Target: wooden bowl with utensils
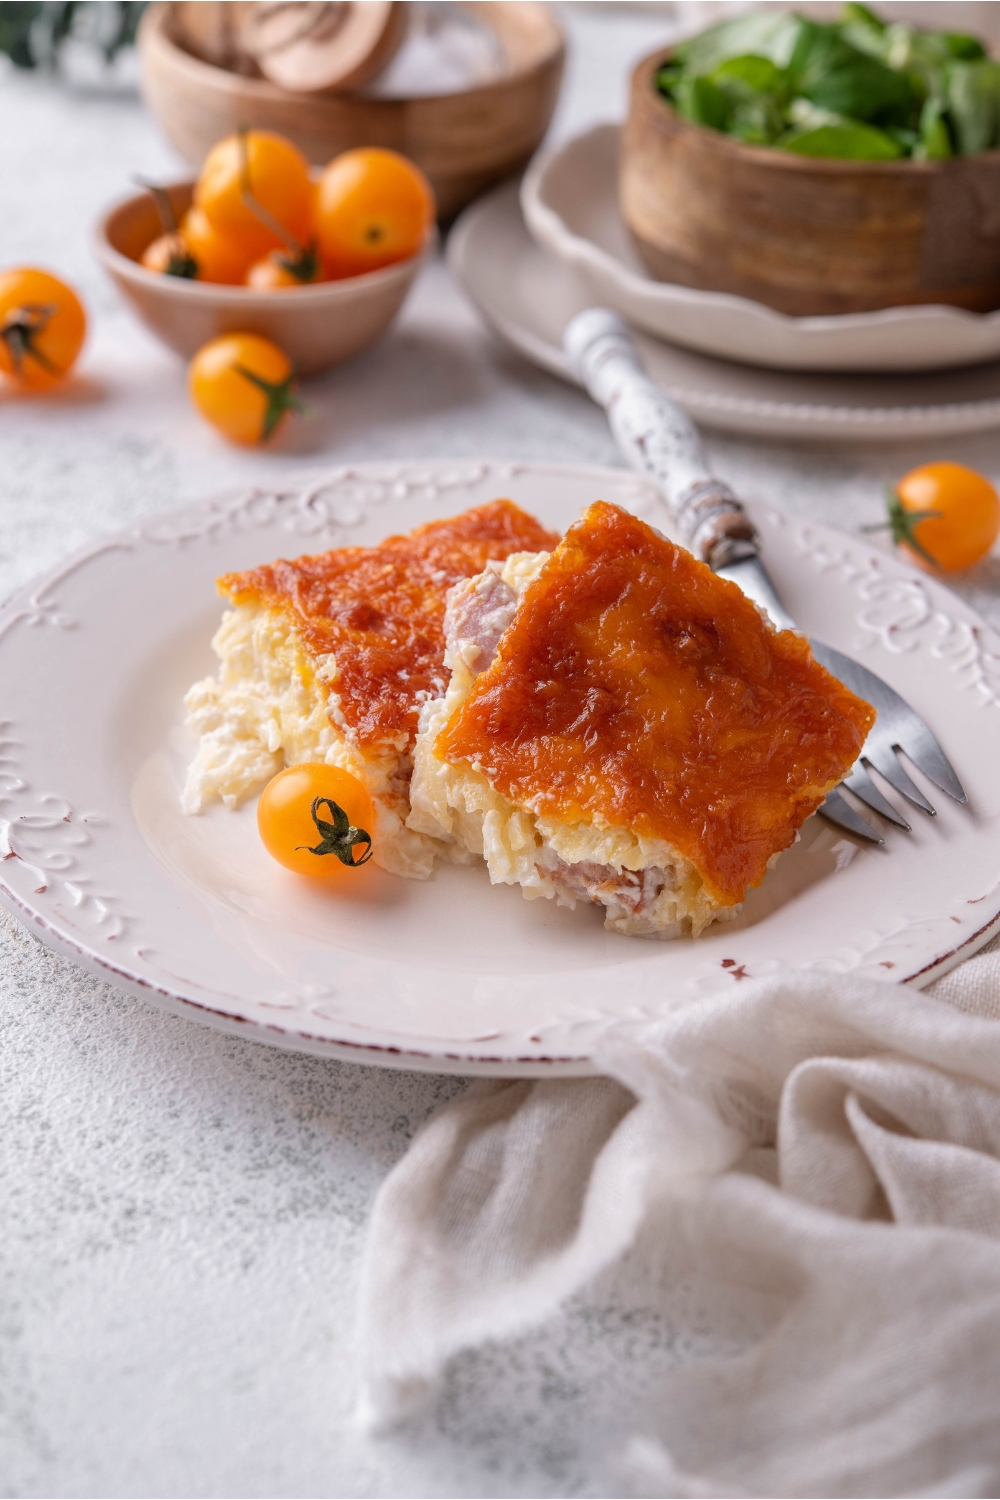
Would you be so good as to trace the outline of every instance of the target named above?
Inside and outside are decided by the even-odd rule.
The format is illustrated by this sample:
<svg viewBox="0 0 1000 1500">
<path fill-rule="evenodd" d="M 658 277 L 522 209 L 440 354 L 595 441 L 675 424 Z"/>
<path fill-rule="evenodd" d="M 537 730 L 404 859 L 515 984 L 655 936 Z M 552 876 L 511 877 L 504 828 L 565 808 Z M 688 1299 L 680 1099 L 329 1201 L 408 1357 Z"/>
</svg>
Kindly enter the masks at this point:
<svg viewBox="0 0 1000 1500">
<path fill-rule="evenodd" d="M 180 44 L 172 19 L 172 6 L 159 0 L 143 16 L 138 39 L 144 100 L 171 142 L 186 160 L 198 167 L 213 144 L 242 126 L 274 130 L 291 139 L 313 164 L 322 165 L 341 152 L 361 145 L 396 149 L 420 166 L 434 186 L 440 219 L 448 220 L 483 189 L 520 169 L 534 152 L 548 125 L 558 97 L 565 52 L 562 33 L 546 6 L 531 0 L 486 0 L 461 6 L 471 19 L 491 28 L 504 62 L 500 76 L 457 92 L 403 98 L 377 97 L 361 93 L 304 94 L 292 92 L 260 77 L 249 77 L 195 57 Z"/>
<path fill-rule="evenodd" d="M 129 198 L 110 210 L 97 225 L 93 242 L 96 254 L 127 301 L 150 330 L 178 354 L 189 359 L 206 342 L 223 333 L 240 331 L 260 334 L 280 345 L 301 374 L 310 375 L 348 360 L 375 342 L 387 329 L 400 308 L 425 258 L 432 252 L 438 238 L 433 224 L 422 252 L 406 260 L 366 274 L 275 291 L 189 280 L 148 270 L 139 262 L 144 249 L 163 231 L 153 198 L 147 191 Z M 191 204 L 194 182 L 182 182 L 165 187 L 178 222 Z"/>
<path fill-rule="evenodd" d="M 1000 307 L 1000 149 L 945 161 L 878 162 L 811 158 L 768 147 L 746 145 L 722 133 L 684 120 L 656 89 L 656 76 L 672 54 L 668 48 L 645 59 L 634 72 L 620 165 L 619 188 L 622 215 L 645 265 L 658 280 L 745 296 L 794 316 L 849 314 L 911 304 L 946 304 L 982 313 Z"/>
</svg>

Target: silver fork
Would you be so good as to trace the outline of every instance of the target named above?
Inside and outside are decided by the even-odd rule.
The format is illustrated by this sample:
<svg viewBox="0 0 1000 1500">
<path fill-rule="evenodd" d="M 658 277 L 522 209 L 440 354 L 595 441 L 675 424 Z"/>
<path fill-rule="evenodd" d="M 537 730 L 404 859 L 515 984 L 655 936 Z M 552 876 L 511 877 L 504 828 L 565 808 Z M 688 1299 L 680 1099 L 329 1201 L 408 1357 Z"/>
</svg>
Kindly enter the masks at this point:
<svg viewBox="0 0 1000 1500">
<path fill-rule="evenodd" d="M 697 432 L 685 413 L 646 376 L 626 324 L 612 311 L 592 307 L 576 316 L 565 329 L 564 346 L 574 370 L 594 400 L 605 408 L 620 449 L 631 465 L 654 480 L 686 544 L 717 573 L 734 581 L 765 610 L 779 628 L 795 628 L 760 558 L 758 534 L 730 488 L 709 473 Z M 909 776 L 899 758 L 900 751 L 939 788 L 961 804 L 968 800 L 958 777 L 926 722 L 884 681 L 861 664 L 814 639 L 810 642 L 816 659 L 849 688 L 876 708 L 877 718 L 851 774 L 840 784 L 886 820 L 909 832 L 911 826 L 881 792 L 869 774 L 873 768 L 914 806 L 934 817 L 936 810 Z M 881 844 L 883 837 L 842 796 L 839 787 L 830 792 L 820 812 L 840 828 Z"/>
</svg>

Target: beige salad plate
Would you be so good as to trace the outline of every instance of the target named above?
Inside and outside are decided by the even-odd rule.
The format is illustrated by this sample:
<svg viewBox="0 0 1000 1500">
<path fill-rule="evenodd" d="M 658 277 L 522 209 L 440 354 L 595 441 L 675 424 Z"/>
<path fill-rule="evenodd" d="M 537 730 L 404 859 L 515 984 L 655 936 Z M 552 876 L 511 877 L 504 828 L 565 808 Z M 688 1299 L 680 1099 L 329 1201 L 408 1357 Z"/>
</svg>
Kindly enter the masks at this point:
<svg viewBox="0 0 1000 1500">
<path fill-rule="evenodd" d="M 1000 359 L 1000 311 L 983 315 L 944 305 L 904 306 L 851 315 L 792 317 L 744 297 L 657 281 L 646 270 L 633 246 L 618 206 L 619 126 L 602 123 L 534 160 L 523 181 L 522 206 L 529 230 L 542 247 L 579 273 L 593 300 L 612 307 L 641 329 L 690 349 L 775 370 L 902 372 L 946 370 Z"/>
<path fill-rule="evenodd" d="M 597 909 L 525 901 L 518 889 L 490 886 L 484 867 L 443 867 L 425 884 L 383 875 L 360 901 L 335 896 L 274 865 L 257 839 L 253 804 L 186 817 L 178 793 L 191 746 L 182 727 L 182 696 L 190 683 L 214 669 L 209 643 L 222 609 L 213 584 L 218 573 L 346 543 L 365 543 L 506 495 L 553 527 L 563 528 L 599 496 L 667 527 L 655 490 L 625 470 L 463 461 L 354 466 L 153 516 L 90 548 L 9 600 L 0 612 L 0 899 L 41 939 L 98 974 L 175 1012 L 267 1043 L 369 1062 L 442 1071 L 505 1075 L 588 1074 L 598 1040 L 615 1024 L 654 1018 L 699 996 L 732 994 L 745 979 L 820 968 L 920 986 L 982 945 L 1000 919 L 1000 639 L 946 589 L 864 542 L 756 505 L 768 564 L 792 613 L 810 632 L 865 662 L 907 698 L 930 723 L 971 794 L 967 809 L 937 795 L 938 818 L 917 817 L 910 836 L 887 827 L 885 848 L 863 847 L 816 817 L 749 898 L 738 921 L 711 928 L 697 941 L 645 942 L 607 933 Z"/>
<path fill-rule="evenodd" d="M 448 236 L 447 251 L 450 265 L 486 321 L 505 340 L 533 362 L 566 380 L 574 380 L 562 349 L 563 329 L 574 315 L 597 301 L 617 306 L 636 326 L 636 339 L 649 375 L 701 425 L 751 435 L 845 441 L 925 439 L 1000 427 L 1000 361 L 965 369 L 918 373 L 854 374 L 766 369 L 700 352 L 649 334 L 616 299 L 604 296 L 574 267 L 534 241 L 524 222 L 517 184 L 506 184 L 467 209 Z"/>
</svg>

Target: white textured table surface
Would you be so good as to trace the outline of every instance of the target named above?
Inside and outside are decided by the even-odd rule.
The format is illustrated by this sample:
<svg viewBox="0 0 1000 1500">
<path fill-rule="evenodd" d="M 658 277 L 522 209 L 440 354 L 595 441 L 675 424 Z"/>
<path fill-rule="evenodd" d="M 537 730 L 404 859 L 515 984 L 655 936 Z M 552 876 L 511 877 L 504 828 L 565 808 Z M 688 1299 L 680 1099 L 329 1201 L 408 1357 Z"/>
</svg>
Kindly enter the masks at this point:
<svg viewBox="0 0 1000 1500">
<path fill-rule="evenodd" d="M 656 1363 L 689 1357 L 662 1327 L 612 1300 L 576 1305 L 542 1334 L 458 1362 L 436 1419 L 421 1435 L 372 1442 L 353 1428 L 355 1286 L 366 1218 L 377 1184 L 426 1115 L 461 1083 L 287 1055 L 198 1028 L 98 983 L 4 919 L 0 928 L 0 1148 L 4 1210 L 0 1249 L 0 1496 L 583 1495 L 605 1493 L 594 1443 L 612 1391 L 624 1402 Z M 581 395 L 538 372 L 492 342 L 439 263 L 427 273 L 392 334 L 365 358 L 308 387 L 317 416 L 271 453 L 227 449 L 187 406 L 180 366 L 133 322 L 91 260 L 87 232 L 100 206 L 126 190 L 131 173 L 168 176 L 177 166 L 135 98 L 68 92 L 46 80 L 0 71 L 0 266 L 35 261 L 65 274 L 86 296 L 93 328 L 78 382 L 64 395 L 33 403 L 0 397 L 0 596 L 81 544 L 138 516 L 251 479 L 353 459 L 464 455 L 616 463 L 602 415 Z M 903 450 L 765 446 L 714 438 L 708 445 L 720 473 L 744 491 L 847 528 L 877 517 L 881 481 L 928 457 L 957 457 L 1000 477 L 1000 434 Z M 557 132 L 621 113 L 626 66 L 663 37 L 663 18 L 634 7 L 574 6 L 564 13 L 575 47 Z M 1000 625 L 1000 559 L 990 559 L 959 590 Z"/>
</svg>

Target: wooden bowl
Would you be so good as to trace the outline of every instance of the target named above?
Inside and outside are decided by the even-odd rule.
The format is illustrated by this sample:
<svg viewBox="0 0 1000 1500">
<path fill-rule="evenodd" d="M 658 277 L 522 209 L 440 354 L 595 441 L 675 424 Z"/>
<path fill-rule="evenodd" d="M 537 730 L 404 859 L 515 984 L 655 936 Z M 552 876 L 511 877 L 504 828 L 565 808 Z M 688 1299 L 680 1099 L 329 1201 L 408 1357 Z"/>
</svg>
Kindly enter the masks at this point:
<svg viewBox="0 0 1000 1500">
<path fill-rule="evenodd" d="M 910 304 L 944 304 L 984 313 L 1000 307 L 1000 150 L 943 162 L 864 162 L 809 158 L 770 148 L 745 145 L 722 133 L 685 121 L 656 90 L 656 74 L 670 56 L 669 49 L 646 58 L 633 73 L 629 118 L 624 132 L 619 187 L 622 214 L 644 263 L 656 278 L 691 287 L 735 293 L 792 315 L 844 314 Z"/>
<path fill-rule="evenodd" d="M 438 238 L 433 227 L 423 251 L 410 259 L 367 274 L 273 292 L 189 280 L 152 272 L 138 262 L 143 250 L 162 231 L 154 202 L 148 192 L 129 198 L 110 210 L 95 228 L 94 247 L 99 259 L 146 326 L 173 350 L 187 359 L 212 338 L 227 332 L 254 332 L 270 339 L 282 348 L 302 375 L 309 375 L 346 361 L 372 344 L 385 332 L 403 302 L 423 262 Z M 178 222 L 191 202 L 193 181 L 167 186 Z"/>
<path fill-rule="evenodd" d="M 169 4 L 153 3 L 144 15 L 138 37 L 144 99 L 171 142 L 187 161 L 198 167 L 213 145 L 242 125 L 275 130 L 290 138 L 314 164 L 321 165 L 344 150 L 361 146 L 380 146 L 400 151 L 423 169 L 435 189 L 440 219 L 449 220 L 485 187 L 519 170 L 531 156 L 545 132 L 558 98 L 565 52 L 562 33 L 544 4 L 485 0 L 465 7 L 496 32 L 510 69 L 493 81 L 453 94 L 388 100 L 354 95 L 306 97 L 288 92 L 264 80 L 245 77 L 199 60 L 183 50 L 171 36 Z"/>
</svg>

